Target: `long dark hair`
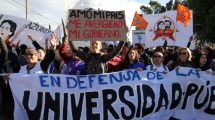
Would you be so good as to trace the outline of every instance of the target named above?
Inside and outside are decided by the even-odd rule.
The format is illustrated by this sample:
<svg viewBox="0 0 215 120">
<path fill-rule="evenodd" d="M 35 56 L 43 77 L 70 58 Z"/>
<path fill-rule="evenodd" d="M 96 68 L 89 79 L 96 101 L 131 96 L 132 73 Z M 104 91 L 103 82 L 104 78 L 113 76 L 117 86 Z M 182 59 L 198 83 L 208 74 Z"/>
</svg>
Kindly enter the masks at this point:
<svg viewBox="0 0 215 120">
<path fill-rule="evenodd" d="M 132 47 L 131 47 L 126 54 L 124 63 L 123 67 L 124 65 L 124 69 L 128 68 L 129 64 L 130 66 L 128 54 L 133 50 L 134 52 L 135 50 L 135 56 L 134 63 L 138 62 L 140 57 L 139 53 L 136 51 L 138 50 L 136 50 Z"/>
<path fill-rule="evenodd" d="M 0 26 L 1 27 L 4 23 L 8 23 L 10 26 L 10 32 L 12 32 L 11 36 L 10 34 L 9 37 L 10 39 L 15 33 L 17 26 L 17 24 L 11 20 L 3 20 Z"/>
<path fill-rule="evenodd" d="M 195 58 L 195 62 L 196 68 L 199 68 L 203 71 L 210 69 L 210 63 L 207 57 L 207 54 L 203 52 L 199 53 L 198 53 Z M 202 66 L 200 66 L 200 59 L 202 55 L 205 55 L 207 59 L 207 62 Z"/>
</svg>

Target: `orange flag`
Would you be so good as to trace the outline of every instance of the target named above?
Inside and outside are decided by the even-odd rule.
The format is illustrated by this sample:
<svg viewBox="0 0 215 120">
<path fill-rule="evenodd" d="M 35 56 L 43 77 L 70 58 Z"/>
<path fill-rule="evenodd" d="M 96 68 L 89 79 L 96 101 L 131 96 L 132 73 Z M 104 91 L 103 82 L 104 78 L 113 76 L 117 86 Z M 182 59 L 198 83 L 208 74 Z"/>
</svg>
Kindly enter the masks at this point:
<svg viewBox="0 0 215 120">
<path fill-rule="evenodd" d="M 134 19 L 133 17 L 132 25 L 130 26 L 135 26 L 139 29 L 144 28 L 145 30 L 148 24 L 148 22 L 136 12 L 135 11 Z"/>
<path fill-rule="evenodd" d="M 176 21 L 180 21 L 185 25 L 183 26 L 187 27 L 192 16 L 191 15 L 191 14 L 190 10 L 186 7 L 180 4 L 178 4 L 177 9 L 177 14 Z"/>
</svg>

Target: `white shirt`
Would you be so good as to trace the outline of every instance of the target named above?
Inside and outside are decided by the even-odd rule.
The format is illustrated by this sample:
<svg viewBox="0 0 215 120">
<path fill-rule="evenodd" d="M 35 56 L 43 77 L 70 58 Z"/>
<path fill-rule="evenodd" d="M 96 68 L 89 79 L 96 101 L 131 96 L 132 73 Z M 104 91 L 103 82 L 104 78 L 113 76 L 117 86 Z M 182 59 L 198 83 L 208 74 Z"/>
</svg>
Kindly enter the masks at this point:
<svg viewBox="0 0 215 120">
<path fill-rule="evenodd" d="M 163 65 L 158 66 L 152 65 L 148 65 L 146 68 L 146 70 L 152 71 L 154 69 L 158 69 L 156 71 L 162 72 L 165 71 L 169 72 L 169 71 L 168 67 L 167 67 Z"/>
<path fill-rule="evenodd" d="M 37 62 L 35 66 L 30 70 L 28 71 L 31 73 L 28 73 L 27 66 L 29 65 L 22 66 L 19 72 L 19 73 L 28 74 L 33 74 L 44 73 L 40 65 L 41 62 Z"/>
</svg>

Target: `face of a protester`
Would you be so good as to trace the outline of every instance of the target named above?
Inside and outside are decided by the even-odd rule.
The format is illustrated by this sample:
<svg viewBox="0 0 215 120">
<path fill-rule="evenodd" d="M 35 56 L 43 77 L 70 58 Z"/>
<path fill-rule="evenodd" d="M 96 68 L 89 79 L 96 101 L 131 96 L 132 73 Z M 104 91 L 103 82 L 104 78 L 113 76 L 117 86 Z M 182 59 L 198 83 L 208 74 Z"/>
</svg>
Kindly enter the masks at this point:
<svg viewBox="0 0 215 120">
<path fill-rule="evenodd" d="M 130 52 L 129 50 L 128 56 L 129 60 L 134 60 L 136 56 L 137 53 L 133 50 L 131 50 Z"/>
<path fill-rule="evenodd" d="M 206 47 L 205 47 L 201 49 L 203 50 L 202 51 L 208 55 L 209 52 L 208 51 Z"/>
<path fill-rule="evenodd" d="M 42 50 L 38 50 L 38 60 L 43 60 L 45 56 L 45 52 Z"/>
<path fill-rule="evenodd" d="M 207 56 L 205 55 L 201 55 L 200 60 L 199 61 L 201 65 L 205 65 L 207 61 Z"/>
<path fill-rule="evenodd" d="M 188 60 L 189 55 L 187 51 L 188 50 L 183 49 L 179 51 L 179 57 L 180 61 L 185 62 Z"/>
<path fill-rule="evenodd" d="M 152 57 L 153 63 L 157 65 L 161 65 L 163 61 L 163 55 L 159 53 L 155 53 Z"/>
<path fill-rule="evenodd" d="M 10 27 L 11 27 L 9 23 L 6 22 L 5 24 L 4 22 L 0 28 L 0 34 L 3 39 L 12 34 L 11 30 L 10 32 Z"/>
<path fill-rule="evenodd" d="M 129 49 L 128 48 L 124 46 L 122 49 L 122 53 L 125 54 L 127 53 Z"/>
<path fill-rule="evenodd" d="M 27 54 L 25 55 L 26 61 L 29 63 L 27 64 L 32 64 L 38 62 L 38 55 L 36 54 Z"/>
<path fill-rule="evenodd" d="M 92 53 L 99 53 L 101 48 L 101 42 L 97 41 L 91 41 L 90 44 L 90 49 Z"/>
<path fill-rule="evenodd" d="M 72 56 L 72 52 L 70 47 L 69 46 L 66 50 L 66 55 L 68 56 Z"/>
</svg>

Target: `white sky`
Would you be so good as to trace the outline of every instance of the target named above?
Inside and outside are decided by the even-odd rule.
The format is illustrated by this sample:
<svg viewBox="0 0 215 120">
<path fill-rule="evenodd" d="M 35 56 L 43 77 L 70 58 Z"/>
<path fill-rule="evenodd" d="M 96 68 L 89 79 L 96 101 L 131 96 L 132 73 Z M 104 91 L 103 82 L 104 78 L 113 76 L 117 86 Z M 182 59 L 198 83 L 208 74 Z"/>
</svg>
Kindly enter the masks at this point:
<svg viewBox="0 0 215 120">
<path fill-rule="evenodd" d="M 28 20 L 30 20 L 38 23 L 46 27 L 50 24 L 51 24 L 51 29 L 53 30 L 59 25 L 57 24 L 61 24 L 61 18 L 65 20 L 66 19 L 65 6 L 65 1 L 67 0 L 28 0 L 28 8 L 31 10 L 28 10 Z M 134 13 L 131 11 L 135 10 L 139 10 L 139 7 L 144 4 L 148 4 L 150 0 L 101 0 L 104 5 L 106 5 L 102 7 L 108 8 L 111 10 L 115 8 L 120 6 L 120 8 L 126 11 L 126 17 L 127 15 L 128 19 L 132 19 Z M 0 0 L 0 13 L 3 14 L 15 16 L 25 18 L 25 1 L 27 0 Z M 165 4 L 170 0 L 158 0 L 161 4 L 165 6 Z M 79 1 L 77 0 L 70 0 L 73 1 Z M 128 14 L 130 14 L 130 17 L 129 16 Z"/>
</svg>

